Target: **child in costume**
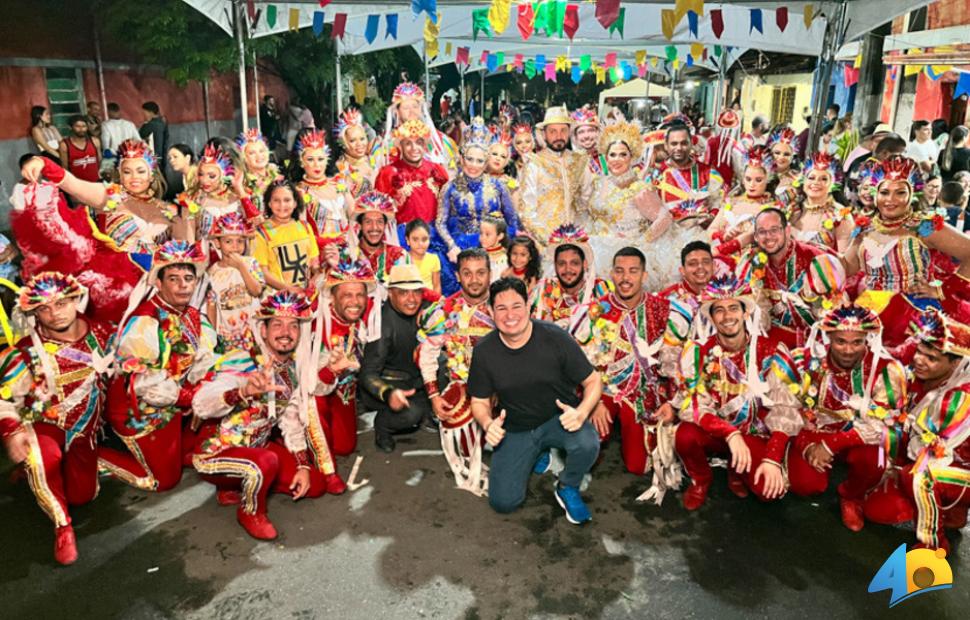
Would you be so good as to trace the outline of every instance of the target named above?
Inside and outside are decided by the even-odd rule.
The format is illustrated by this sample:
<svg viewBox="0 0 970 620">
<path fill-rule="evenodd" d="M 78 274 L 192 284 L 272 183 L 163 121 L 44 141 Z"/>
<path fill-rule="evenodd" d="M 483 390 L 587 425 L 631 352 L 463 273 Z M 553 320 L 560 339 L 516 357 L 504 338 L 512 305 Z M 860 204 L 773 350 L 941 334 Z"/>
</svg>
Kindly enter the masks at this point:
<svg viewBox="0 0 970 620">
<path fill-rule="evenodd" d="M 220 350 L 224 352 L 237 349 L 248 351 L 255 347 L 250 321 L 259 305 L 259 300 L 265 286 L 265 278 L 258 262 L 251 256 L 246 255 L 247 243 L 254 233 L 253 229 L 238 213 L 230 213 L 217 219 L 208 236 L 214 248 L 219 251 L 220 258 L 208 268 L 209 288 L 207 299 L 207 314 L 212 325 L 216 328 Z"/>
<path fill-rule="evenodd" d="M 490 265 L 491 281 L 498 280 L 509 267 L 508 252 L 510 241 L 507 234 L 508 226 L 503 217 L 490 215 L 482 218 L 480 225 L 480 231 L 479 240 L 482 248 L 488 253 Z"/>
</svg>

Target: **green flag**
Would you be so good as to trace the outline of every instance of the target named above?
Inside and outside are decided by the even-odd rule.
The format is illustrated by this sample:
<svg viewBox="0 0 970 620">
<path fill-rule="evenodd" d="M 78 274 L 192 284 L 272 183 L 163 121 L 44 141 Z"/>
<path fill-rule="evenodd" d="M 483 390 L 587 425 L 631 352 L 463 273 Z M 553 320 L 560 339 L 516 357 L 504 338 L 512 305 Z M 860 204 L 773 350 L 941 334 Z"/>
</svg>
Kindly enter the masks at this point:
<svg viewBox="0 0 970 620">
<path fill-rule="evenodd" d="M 524 71 L 525 75 L 531 80 L 536 74 L 535 60 L 531 58 L 526 60 Z"/>
<path fill-rule="evenodd" d="M 477 40 L 477 34 L 480 32 L 485 32 L 488 37 L 492 37 L 491 27 L 488 17 L 488 8 L 474 10 L 472 14 L 473 18 L 473 40 Z"/>
<path fill-rule="evenodd" d="M 624 33 L 625 8 L 621 8 L 618 16 L 616 20 L 610 26 L 608 32 L 612 35 L 613 32 L 618 32 L 622 40 Z"/>
</svg>

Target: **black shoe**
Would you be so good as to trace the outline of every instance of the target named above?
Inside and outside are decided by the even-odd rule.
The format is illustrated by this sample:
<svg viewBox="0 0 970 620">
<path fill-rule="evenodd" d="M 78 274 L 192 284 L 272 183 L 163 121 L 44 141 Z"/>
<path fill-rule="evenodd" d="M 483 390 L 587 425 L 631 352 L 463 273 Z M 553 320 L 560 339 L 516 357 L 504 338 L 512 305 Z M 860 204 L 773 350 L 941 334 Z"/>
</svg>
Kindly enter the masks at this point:
<svg viewBox="0 0 970 620">
<path fill-rule="evenodd" d="M 383 452 L 388 453 L 394 452 L 396 446 L 396 442 L 392 435 L 380 433 L 375 435 L 375 444 L 378 449 Z"/>
<path fill-rule="evenodd" d="M 437 418 L 433 415 L 427 417 L 426 416 L 422 422 L 421 427 L 424 431 L 432 433 L 438 433 L 440 424 Z"/>
</svg>

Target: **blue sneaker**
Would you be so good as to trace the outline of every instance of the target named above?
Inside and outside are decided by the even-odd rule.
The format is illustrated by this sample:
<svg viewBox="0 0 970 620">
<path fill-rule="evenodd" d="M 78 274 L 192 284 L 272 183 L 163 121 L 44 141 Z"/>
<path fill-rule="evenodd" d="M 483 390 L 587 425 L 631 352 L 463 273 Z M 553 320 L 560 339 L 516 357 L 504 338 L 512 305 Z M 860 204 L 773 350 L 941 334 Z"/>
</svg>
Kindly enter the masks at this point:
<svg viewBox="0 0 970 620">
<path fill-rule="evenodd" d="M 537 475 L 541 475 L 545 473 L 549 470 L 551 463 L 551 456 L 550 451 L 544 451 L 539 457 L 534 465 L 533 473 Z"/>
<path fill-rule="evenodd" d="M 579 525 L 591 521 L 592 517 L 587 507 L 582 499 L 578 488 L 574 487 L 562 486 L 557 483 L 555 486 L 555 496 L 559 504 L 565 511 L 567 520 L 572 524 Z"/>
</svg>

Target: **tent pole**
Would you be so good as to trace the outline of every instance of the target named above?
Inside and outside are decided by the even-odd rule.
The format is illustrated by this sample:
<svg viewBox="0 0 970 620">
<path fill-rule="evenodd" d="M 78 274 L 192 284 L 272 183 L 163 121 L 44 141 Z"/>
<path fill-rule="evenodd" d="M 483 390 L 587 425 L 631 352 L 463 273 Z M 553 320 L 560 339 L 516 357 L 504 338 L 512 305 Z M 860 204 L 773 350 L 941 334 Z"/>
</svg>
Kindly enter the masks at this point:
<svg viewBox="0 0 970 620">
<path fill-rule="evenodd" d="M 714 102 L 714 121 L 716 122 L 720 114 L 724 104 L 725 94 L 725 86 L 726 70 L 728 62 L 728 52 L 725 50 L 721 57 L 718 75 L 717 87 L 717 91 Z"/>
<path fill-rule="evenodd" d="M 336 42 L 335 71 L 336 82 L 335 89 L 337 114 L 343 111 L 342 84 L 341 50 L 341 45 L 339 37 Z"/>
<path fill-rule="evenodd" d="M 426 101 L 430 101 L 432 97 L 430 90 L 430 86 L 429 65 L 427 51 L 427 44 L 425 43 L 423 47 L 424 75 L 425 93 Z"/>
<path fill-rule="evenodd" d="M 481 74 L 481 80 L 480 91 L 481 105 L 480 114 L 484 119 L 486 102 L 485 93 L 485 79 L 487 71 L 487 68 L 483 67 Z"/>
<path fill-rule="evenodd" d="M 100 41 L 100 34 L 97 16 L 95 14 L 94 18 L 93 31 L 95 54 L 96 69 L 103 115 L 102 121 L 107 119 L 107 101 Z"/>
<path fill-rule="evenodd" d="M 465 68 L 459 68 L 460 76 L 460 109 L 464 109 L 465 105 L 466 98 L 465 87 Z"/>
<path fill-rule="evenodd" d="M 259 132 L 262 132 L 259 110 L 260 98 L 256 54 L 255 49 L 252 50 L 253 56 L 253 69 L 254 91 L 254 99 L 256 103 L 256 125 Z"/>
<path fill-rule="evenodd" d="M 248 111 L 248 101 L 246 84 L 245 55 L 245 49 L 243 25 L 243 15 L 244 8 L 242 2 L 236 1 L 235 6 L 236 36 L 238 48 L 239 64 L 238 68 L 239 76 L 240 98 L 242 127 L 244 132 L 249 130 Z"/>
<path fill-rule="evenodd" d="M 816 73 L 813 96 L 812 115 L 806 149 L 806 153 L 813 152 L 821 131 L 824 106 L 835 63 L 835 55 L 844 43 L 846 30 L 847 0 L 841 0 L 838 6 L 836 16 L 827 21 L 825 35 L 823 39 L 823 48 Z"/>
</svg>

